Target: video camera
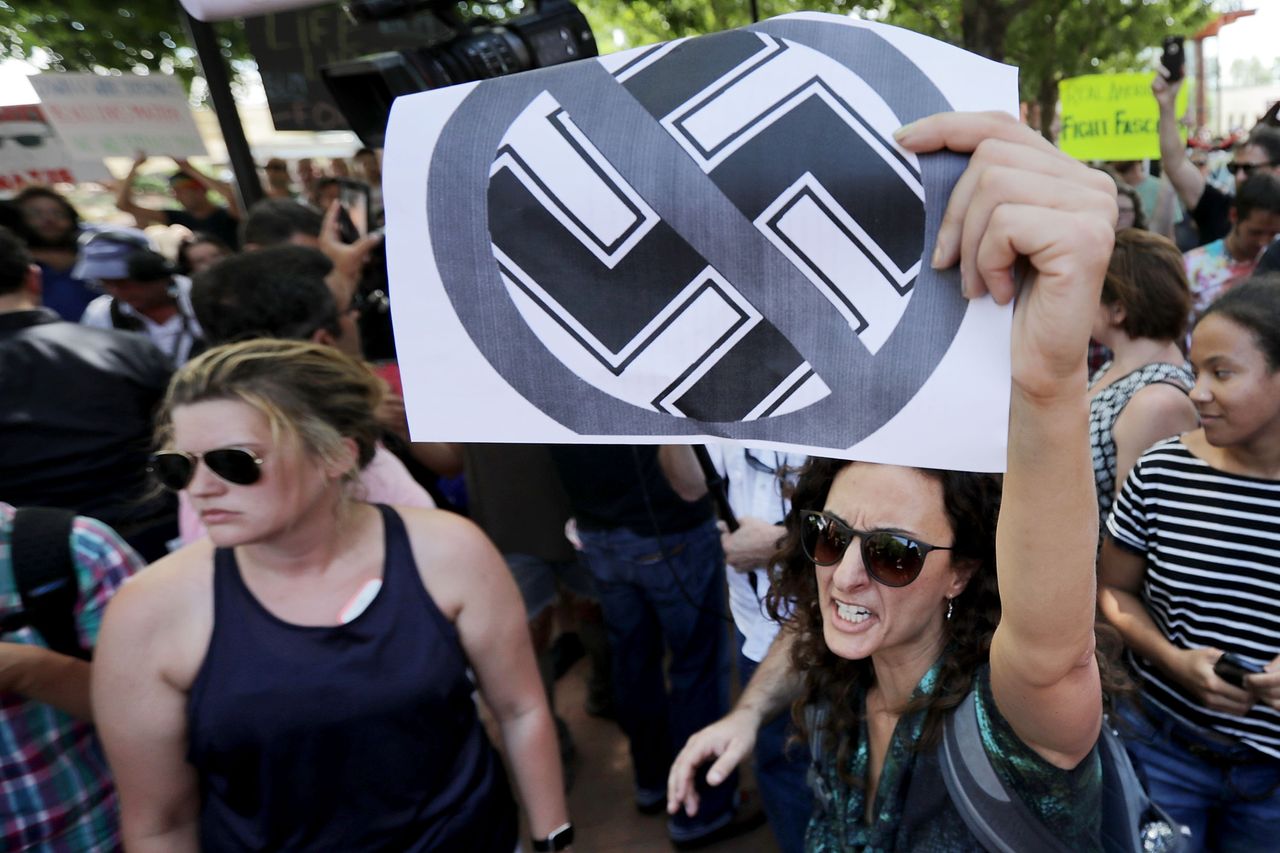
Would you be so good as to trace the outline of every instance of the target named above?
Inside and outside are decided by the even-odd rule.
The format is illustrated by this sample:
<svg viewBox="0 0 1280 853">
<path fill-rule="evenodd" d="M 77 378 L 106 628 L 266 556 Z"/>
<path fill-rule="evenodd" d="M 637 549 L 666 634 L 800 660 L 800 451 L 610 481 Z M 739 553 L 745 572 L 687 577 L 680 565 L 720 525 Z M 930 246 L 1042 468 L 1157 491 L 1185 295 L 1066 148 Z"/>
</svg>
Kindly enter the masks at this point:
<svg viewBox="0 0 1280 853">
<path fill-rule="evenodd" d="M 599 54 L 587 19 L 570 0 L 540 0 L 532 12 L 501 23 L 482 18 L 464 19 L 457 11 L 459 5 L 451 0 L 350 0 L 345 8 L 357 21 L 374 22 L 406 16 L 427 9 L 455 34 L 442 43 L 381 53 L 323 66 L 320 73 L 347 122 L 365 145 L 372 148 L 382 148 L 392 102 L 397 96 L 559 64 Z"/>
</svg>

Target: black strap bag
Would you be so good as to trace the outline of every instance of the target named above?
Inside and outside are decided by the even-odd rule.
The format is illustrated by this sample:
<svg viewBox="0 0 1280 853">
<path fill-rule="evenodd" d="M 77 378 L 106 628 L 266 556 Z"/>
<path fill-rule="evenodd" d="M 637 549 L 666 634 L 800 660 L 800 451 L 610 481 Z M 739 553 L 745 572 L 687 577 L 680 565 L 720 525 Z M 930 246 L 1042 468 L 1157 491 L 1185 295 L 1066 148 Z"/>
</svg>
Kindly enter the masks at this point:
<svg viewBox="0 0 1280 853">
<path fill-rule="evenodd" d="M 981 739 L 974 696 L 972 691 L 946 720 L 937 756 L 950 797 L 969 829 L 990 853 L 1073 853 L 1061 839 L 1051 833 L 1014 792 L 1007 789 L 993 767 Z M 1103 769 L 1101 848 L 1108 853 L 1177 853 L 1186 849 L 1189 832 L 1150 799 L 1117 733 L 1104 721 L 1097 747 Z"/>
<path fill-rule="evenodd" d="M 7 615 L 0 623 L 0 631 L 6 633 L 30 626 L 41 635 L 51 650 L 86 660 L 90 659 L 90 653 L 81 645 L 74 618 L 74 609 L 80 597 L 71 542 L 71 535 L 75 513 L 68 510 L 47 508 L 19 508 L 14 517 L 11 539 L 11 560 L 16 584 L 22 600 L 22 611 Z"/>
</svg>

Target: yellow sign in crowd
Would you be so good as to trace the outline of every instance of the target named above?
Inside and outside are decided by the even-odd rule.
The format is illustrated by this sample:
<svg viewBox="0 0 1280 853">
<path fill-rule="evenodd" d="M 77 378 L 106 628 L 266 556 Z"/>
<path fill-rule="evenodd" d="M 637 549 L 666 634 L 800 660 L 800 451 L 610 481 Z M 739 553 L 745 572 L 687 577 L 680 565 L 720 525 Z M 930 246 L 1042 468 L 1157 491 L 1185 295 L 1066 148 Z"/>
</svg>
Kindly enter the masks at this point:
<svg viewBox="0 0 1280 853">
<path fill-rule="evenodd" d="M 1081 160 L 1131 160 L 1156 159 L 1160 157 L 1157 126 L 1158 108 L 1150 88 L 1156 72 L 1136 72 L 1090 75 L 1067 79 L 1060 83 L 1061 123 L 1057 141 L 1063 151 Z M 1189 86 L 1184 85 L 1178 96 L 1177 113 L 1182 116 L 1186 109 Z"/>
</svg>

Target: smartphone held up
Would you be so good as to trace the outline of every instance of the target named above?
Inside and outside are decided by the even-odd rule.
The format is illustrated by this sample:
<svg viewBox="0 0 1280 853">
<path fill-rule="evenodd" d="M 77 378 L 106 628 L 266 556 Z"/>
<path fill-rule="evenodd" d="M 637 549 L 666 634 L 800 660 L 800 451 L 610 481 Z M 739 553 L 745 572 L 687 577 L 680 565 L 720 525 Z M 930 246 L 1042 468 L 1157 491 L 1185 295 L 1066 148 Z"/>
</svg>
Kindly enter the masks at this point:
<svg viewBox="0 0 1280 853">
<path fill-rule="evenodd" d="M 362 182 L 341 177 L 338 181 L 339 192 L 338 199 L 340 207 L 338 219 L 340 238 L 346 243 L 354 243 L 369 233 L 370 187 Z"/>
<path fill-rule="evenodd" d="M 1166 36 L 1163 41 L 1163 52 L 1161 58 L 1161 64 L 1168 73 L 1167 80 L 1171 83 L 1182 80 L 1185 74 L 1184 36 Z"/>
</svg>

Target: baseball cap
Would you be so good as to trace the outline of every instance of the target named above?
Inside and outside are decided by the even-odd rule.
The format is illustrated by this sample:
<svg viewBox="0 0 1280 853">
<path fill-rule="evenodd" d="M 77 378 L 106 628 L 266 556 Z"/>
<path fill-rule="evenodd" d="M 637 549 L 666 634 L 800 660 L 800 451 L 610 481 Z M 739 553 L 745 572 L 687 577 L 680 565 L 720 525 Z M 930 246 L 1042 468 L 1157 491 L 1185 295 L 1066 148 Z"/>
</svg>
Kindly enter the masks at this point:
<svg viewBox="0 0 1280 853">
<path fill-rule="evenodd" d="M 131 257 L 140 252 L 155 252 L 150 240 L 144 232 L 136 228 L 118 227 L 106 229 L 90 230 L 81 233 L 78 242 L 78 259 L 72 273 L 73 278 L 89 281 L 96 280 L 126 279 L 131 277 L 129 263 Z"/>
</svg>

